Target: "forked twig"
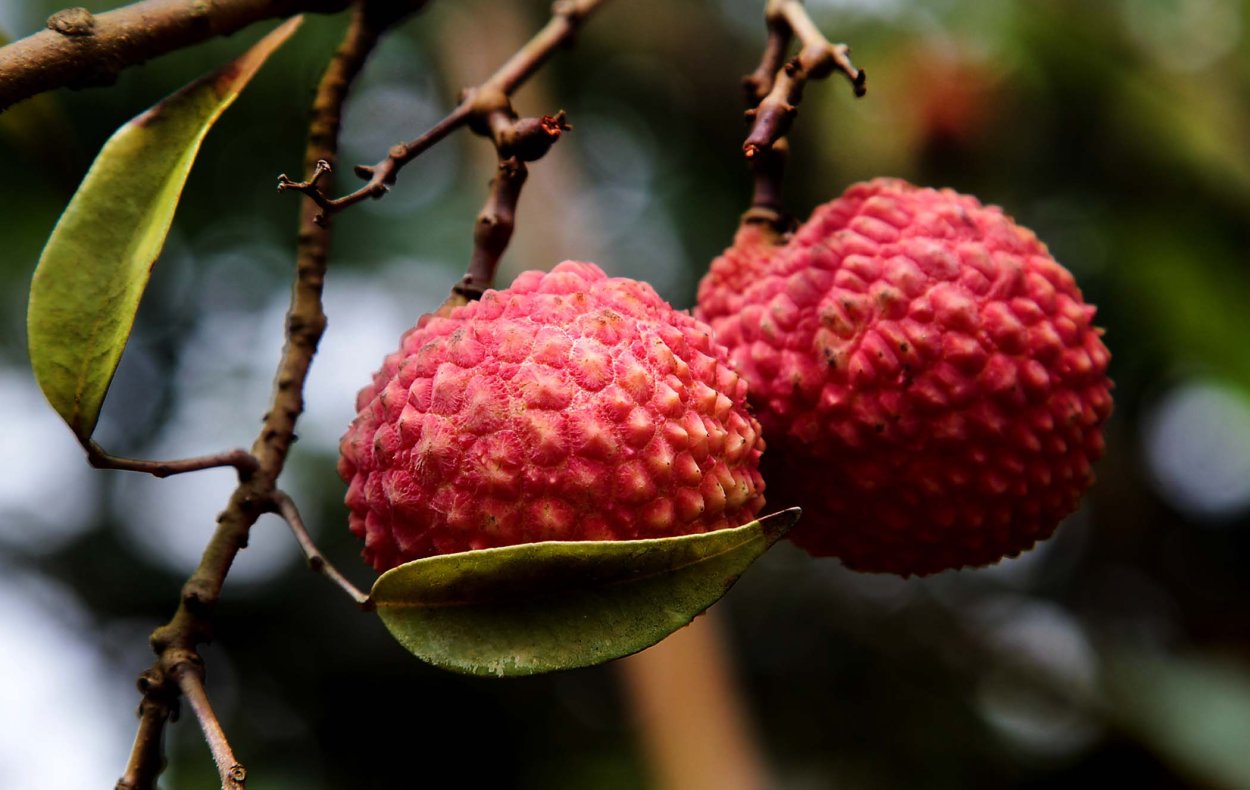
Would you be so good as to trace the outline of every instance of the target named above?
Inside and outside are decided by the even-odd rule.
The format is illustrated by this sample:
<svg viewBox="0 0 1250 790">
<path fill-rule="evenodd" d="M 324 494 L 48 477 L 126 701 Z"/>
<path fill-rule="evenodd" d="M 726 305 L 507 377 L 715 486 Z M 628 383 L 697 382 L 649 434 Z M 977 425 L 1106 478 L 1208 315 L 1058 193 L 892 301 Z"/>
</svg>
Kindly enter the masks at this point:
<svg viewBox="0 0 1250 790">
<path fill-rule="evenodd" d="M 768 0 L 765 12 L 768 36 L 760 65 L 743 80 L 749 109 L 745 113 L 752 126 L 743 145 L 744 155 L 750 162 L 754 176 L 754 187 L 751 208 L 743 215 L 742 223 L 763 223 L 779 234 L 788 230 L 791 222 L 782 209 L 781 188 L 788 147 L 784 138 L 795 117 L 804 87 L 809 79 L 821 79 L 836 71 L 849 79 L 857 98 L 866 93 L 865 72 L 851 64 L 848 45 L 830 43 L 814 24 L 801 0 Z M 797 38 L 801 47 L 798 54 L 787 60 L 786 53 L 793 38 Z"/>
<path fill-rule="evenodd" d="M 212 615 L 230 567 L 247 540 L 251 526 L 267 510 L 294 437 L 295 422 L 304 408 L 303 385 L 326 322 L 321 299 L 329 246 L 329 230 L 314 223 L 315 207 L 310 204 L 302 213 L 298 238 L 296 275 L 286 325 L 286 342 L 275 378 L 271 404 L 249 455 L 257 463 L 253 473 L 240 479 L 194 572 L 183 586 L 180 603 L 171 620 L 154 631 L 150 640 L 158 659 L 141 677 L 140 727 L 120 787 L 136 790 L 153 789 L 162 763 L 161 734 L 181 694 L 187 696 L 204 728 L 226 787 L 241 787 L 246 774 L 231 752 L 202 690 L 202 664 L 197 647 L 213 638 Z M 400 5 L 382 0 L 358 2 L 346 34 L 321 79 L 313 105 L 305 163 L 311 179 L 318 177 L 319 161 L 331 162 L 335 157 L 343 100 L 385 28 L 416 7 L 412 2 Z"/>
<path fill-rule="evenodd" d="M 507 100 L 515 90 L 552 56 L 557 49 L 568 44 L 582 24 L 605 0 L 558 0 L 553 5 L 551 21 L 481 85 L 463 92 L 457 105 L 450 113 L 419 137 L 392 147 L 384 158 L 373 165 L 357 165 L 353 171 L 367 182 L 357 190 L 337 198 L 329 198 L 318 186 L 315 177 L 306 182 L 296 182 L 284 175 L 279 176 L 278 187 L 280 191 L 298 191 L 308 196 L 320 209 L 320 222 L 350 206 L 369 198 L 380 198 L 387 192 L 404 166 L 454 131 L 472 122 L 485 124 L 489 130 L 492 115 L 503 107 L 499 99 Z"/>
</svg>

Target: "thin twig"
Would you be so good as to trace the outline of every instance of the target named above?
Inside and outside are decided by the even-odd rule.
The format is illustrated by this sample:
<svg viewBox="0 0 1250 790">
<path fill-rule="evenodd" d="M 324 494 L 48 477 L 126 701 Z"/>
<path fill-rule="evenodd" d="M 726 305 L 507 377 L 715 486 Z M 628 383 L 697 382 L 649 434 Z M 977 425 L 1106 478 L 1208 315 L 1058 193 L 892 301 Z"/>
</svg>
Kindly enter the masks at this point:
<svg viewBox="0 0 1250 790">
<path fill-rule="evenodd" d="M 456 107 L 433 127 L 414 140 L 392 146 L 385 158 L 371 166 L 357 165 L 353 171 L 367 182 L 355 191 L 337 198 L 327 197 L 327 191 L 312 181 L 295 183 L 285 176 L 279 176 L 278 189 L 303 192 L 319 208 L 320 222 L 341 211 L 366 199 L 382 197 L 395 182 L 399 171 L 408 163 L 453 132 L 477 118 L 485 119 L 501 108 L 500 97 L 505 100 L 561 47 L 569 44 L 584 21 L 607 0 L 557 0 L 553 6 L 551 20 L 486 81 L 480 86 L 463 91 Z"/>
<path fill-rule="evenodd" d="M 315 164 L 313 171 L 309 178 L 303 181 L 294 181 L 284 173 L 278 176 L 278 191 L 297 191 L 305 194 L 313 200 L 321 210 L 314 218 L 314 222 L 319 225 L 324 225 L 327 220 L 327 213 L 330 209 L 327 200 L 318 187 L 323 178 L 333 173 L 333 167 L 325 160 L 318 160 Z"/>
<path fill-rule="evenodd" d="M 325 576 L 347 594 L 363 611 L 370 611 L 374 608 L 371 599 L 338 571 L 336 567 L 327 560 L 318 548 L 305 527 L 297 506 L 291 497 L 285 492 L 279 490 L 274 492 L 273 503 L 275 510 L 287 523 L 304 552 L 310 569 Z"/>
<path fill-rule="evenodd" d="M 271 404 L 250 453 L 257 461 L 256 471 L 236 487 L 201 558 L 199 566 L 183 586 L 180 604 L 170 621 L 153 632 L 150 640 L 158 661 L 143 675 L 146 680 L 145 700 L 176 699 L 184 683 L 185 666 L 199 663 L 198 646 L 212 639 L 212 615 L 233 560 L 247 542 L 249 531 L 260 515 L 268 511 L 294 437 L 295 424 L 304 407 L 303 387 L 326 322 L 321 299 L 329 246 L 329 229 L 314 222 L 317 207 L 309 202 L 303 206 L 297 243 L 296 277 L 286 323 L 286 341 L 278 367 Z M 386 26 L 402 18 L 395 5 L 379 0 L 381 13 L 372 13 L 369 0 L 357 6 L 343 40 L 326 69 L 315 95 L 305 157 L 308 180 L 312 180 L 320 161 L 333 162 L 337 146 L 342 106 L 349 88 Z M 136 739 L 129 766 L 147 766 L 161 763 L 159 751 L 164 718 L 154 717 L 142 719 L 143 736 Z M 142 775 L 131 785 L 137 790 L 152 790 L 156 776 Z"/>
<path fill-rule="evenodd" d="M 258 468 L 257 459 L 250 453 L 240 448 L 208 455 L 169 461 L 157 461 L 127 458 L 112 455 L 106 452 L 92 440 L 85 446 L 88 462 L 97 469 L 109 469 L 142 472 L 150 474 L 158 478 L 163 478 L 184 473 L 228 466 L 236 469 L 241 480 L 250 477 Z"/>
<path fill-rule="evenodd" d="M 247 773 L 245 767 L 237 760 L 226 738 L 225 734 L 208 698 L 203 682 L 203 664 L 187 662 L 183 664 L 180 670 L 176 672 L 177 685 L 192 709 L 200 725 L 217 767 L 223 790 L 244 790 Z"/>
</svg>

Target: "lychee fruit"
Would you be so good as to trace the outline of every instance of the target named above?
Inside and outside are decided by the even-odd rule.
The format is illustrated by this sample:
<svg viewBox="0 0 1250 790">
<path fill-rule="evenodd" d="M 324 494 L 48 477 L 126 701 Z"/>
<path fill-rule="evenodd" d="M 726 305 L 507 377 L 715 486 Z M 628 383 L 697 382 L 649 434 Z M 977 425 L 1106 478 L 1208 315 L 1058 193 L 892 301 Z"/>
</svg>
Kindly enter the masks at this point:
<svg viewBox="0 0 1250 790">
<path fill-rule="evenodd" d="M 764 466 L 773 504 L 802 506 L 805 516 L 789 537 L 814 555 L 839 557 L 851 569 L 909 575 L 993 563 L 1049 536 L 1093 481 L 1092 465 L 1103 453 L 1102 425 L 1112 411 L 1107 349 L 1071 273 L 1054 260 L 1043 243 L 1000 210 L 949 190 L 922 189 L 891 178 L 853 185 L 840 197 L 818 208 L 787 242 L 764 253 L 750 236 L 746 250 L 732 248 L 715 261 L 700 287 L 697 315 L 710 323 L 744 377 L 770 447 Z"/>
<path fill-rule="evenodd" d="M 762 506 L 764 485 L 758 467 L 764 446 L 759 425 L 747 409 L 747 384 L 729 364 L 727 348 L 714 342 L 710 326 L 673 309 L 645 283 L 607 276 L 592 263 L 563 262 L 548 273 L 532 271 L 521 274 L 507 291 L 487 291 L 480 300 L 425 319 L 411 329 L 357 398 L 358 414 L 341 441 L 340 474 L 350 487 L 346 496 L 352 532 L 365 539 L 364 558 L 380 571 L 430 555 L 549 540 L 623 540 L 691 534 L 749 523 Z"/>
</svg>

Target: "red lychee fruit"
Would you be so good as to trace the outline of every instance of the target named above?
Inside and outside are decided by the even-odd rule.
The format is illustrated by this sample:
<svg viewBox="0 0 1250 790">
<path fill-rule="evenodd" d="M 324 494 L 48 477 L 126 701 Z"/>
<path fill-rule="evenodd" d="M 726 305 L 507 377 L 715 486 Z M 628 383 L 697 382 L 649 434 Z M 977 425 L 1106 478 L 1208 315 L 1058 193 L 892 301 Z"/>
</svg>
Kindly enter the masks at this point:
<svg viewBox="0 0 1250 790">
<path fill-rule="evenodd" d="M 358 414 L 341 442 L 340 474 L 349 485 L 350 528 L 365 540 L 364 557 L 379 571 L 429 555 L 548 540 L 622 540 L 679 535 L 739 526 L 752 520 L 763 504 L 763 482 L 757 467 L 764 447 L 759 425 L 746 408 L 747 387 L 706 324 L 671 308 L 645 283 L 607 276 L 591 263 L 563 262 L 548 273 L 526 271 L 505 291 L 487 291 L 481 299 L 439 316 L 427 316 L 408 333 L 357 398 Z"/>
<path fill-rule="evenodd" d="M 1102 424 L 1111 413 L 1109 354 L 1071 274 L 1053 259 L 1041 241 L 998 209 L 949 190 L 921 189 L 891 178 L 854 185 L 839 198 L 818 208 L 788 242 L 763 255 L 757 245 L 730 250 L 715 261 L 700 287 L 697 315 L 710 323 L 745 379 L 771 449 L 764 465 L 773 504 L 802 506 L 804 518 L 789 536 L 815 556 L 836 556 L 853 569 L 911 575 L 992 563 L 1049 536 L 1093 481 L 1092 463 L 1103 454 Z"/>
</svg>

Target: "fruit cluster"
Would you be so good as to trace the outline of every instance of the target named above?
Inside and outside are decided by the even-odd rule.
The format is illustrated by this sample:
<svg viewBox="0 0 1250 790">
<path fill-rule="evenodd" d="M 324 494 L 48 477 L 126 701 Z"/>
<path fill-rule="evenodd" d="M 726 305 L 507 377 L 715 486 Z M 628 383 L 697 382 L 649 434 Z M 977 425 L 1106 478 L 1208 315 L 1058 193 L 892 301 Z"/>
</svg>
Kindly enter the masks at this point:
<svg viewBox="0 0 1250 790">
<path fill-rule="evenodd" d="M 881 179 L 858 185 L 819 209 L 783 244 L 757 226 L 745 225 L 702 282 L 695 317 L 671 309 L 646 284 L 606 276 L 592 264 L 564 262 L 548 274 L 527 271 L 510 288 L 417 324 L 358 397 L 358 415 L 343 440 L 339 471 L 347 482 L 351 529 L 365 539 L 365 556 L 379 571 L 428 555 L 542 540 L 634 539 L 707 531 L 748 523 L 763 506 L 762 462 L 773 506 L 801 505 L 806 515 L 791 537 L 814 555 L 838 557 L 851 568 L 909 575 L 993 562 L 1050 535 L 1093 480 L 1092 463 L 1103 453 L 1101 427 L 1111 411 L 1107 350 L 1071 275 L 1032 233 L 971 197 Z"/>
</svg>

